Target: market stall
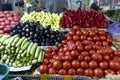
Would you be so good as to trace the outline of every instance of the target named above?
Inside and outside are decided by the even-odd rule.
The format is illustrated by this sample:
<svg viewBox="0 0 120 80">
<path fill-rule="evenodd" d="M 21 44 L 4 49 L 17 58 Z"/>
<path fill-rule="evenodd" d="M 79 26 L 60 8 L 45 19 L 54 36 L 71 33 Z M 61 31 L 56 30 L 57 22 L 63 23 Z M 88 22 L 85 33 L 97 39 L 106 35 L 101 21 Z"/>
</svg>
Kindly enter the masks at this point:
<svg viewBox="0 0 120 80">
<path fill-rule="evenodd" d="M 88 11 L 88 10 L 82 8 L 78 8 L 77 10 L 70 9 L 60 13 L 54 13 L 43 11 L 31 11 L 30 13 L 26 13 L 26 11 L 21 17 L 17 12 L 1 11 L 0 12 L 0 64 L 6 64 L 6 65 L 4 69 L 6 71 L 7 69 L 7 72 L 0 73 L 0 79 L 11 80 L 119 80 L 120 78 L 119 76 L 120 72 L 120 46 L 119 42 L 120 36 L 120 26 L 119 28 L 120 23 L 112 20 L 107 20 L 105 14 L 102 12 L 97 11 L 93 10 L 92 9 Z M 4 67 L 0 65 L 0 70 Z M 71 2 L 68 2 L 70 7 L 71 6 Z M 108 21 L 112 21 L 113 24 L 109 24 L 111 23 Z"/>
</svg>

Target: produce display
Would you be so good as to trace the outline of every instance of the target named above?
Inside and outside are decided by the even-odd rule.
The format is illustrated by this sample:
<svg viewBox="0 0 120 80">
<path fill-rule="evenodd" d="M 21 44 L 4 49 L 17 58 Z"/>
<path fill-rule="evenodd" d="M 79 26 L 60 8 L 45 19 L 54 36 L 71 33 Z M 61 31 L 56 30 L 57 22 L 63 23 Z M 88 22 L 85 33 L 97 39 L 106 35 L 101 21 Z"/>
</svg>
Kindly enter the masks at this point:
<svg viewBox="0 0 120 80">
<path fill-rule="evenodd" d="M 7 11 L 6 11 L 1 12 L 0 10 L 0 34 L 8 34 L 8 29 L 14 25 L 14 24 L 20 20 L 20 18 L 18 14 L 16 13 L 11 13 Z"/>
<path fill-rule="evenodd" d="M 32 43 L 32 42 L 30 43 L 27 38 L 24 37 L 20 38 L 16 35 L 11 37 L 7 35 L 0 35 L 0 63 L 4 63 L 12 67 L 17 67 L 28 66 L 34 64 L 38 62 L 42 62 L 44 57 L 45 52 L 42 50 L 41 49 L 38 45 L 37 43 Z"/>
<path fill-rule="evenodd" d="M 105 76 L 105 78 L 98 79 L 101 80 L 119 80 L 120 78 L 120 74 L 117 75 L 109 74 Z"/>
<path fill-rule="evenodd" d="M 40 12 L 32 12 L 29 14 L 26 13 L 26 15 L 25 13 L 21 19 L 22 22 L 25 22 L 29 20 L 34 20 L 35 22 L 38 21 L 45 27 L 48 25 L 51 25 L 52 29 L 55 30 L 59 30 L 60 28 L 60 24 L 59 26 L 62 15 L 62 13 L 60 14 L 53 13 L 47 12 L 49 13 L 42 11 Z"/>
<path fill-rule="evenodd" d="M 108 28 L 108 33 L 112 36 L 113 40 L 112 42 L 115 47 L 120 50 L 120 22 L 115 22 L 117 23 L 110 24 Z"/>
<path fill-rule="evenodd" d="M 45 51 L 45 57 L 43 63 L 38 67 L 38 71 L 42 74 L 46 74 L 44 73 L 51 74 L 68 75 L 81 75 L 93 77 L 93 76 L 102 77 L 108 74 L 119 74 L 120 70 L 120 51 L 116 50 L 113 50 L 110 46 L 112 39 L 110 35 L 104 31 L 103 30 L 99 30 L 95 28 L 89 29 L 90 30 L 84 29 L 80 30 L 78 26 L 74 26 L 65 36 L 65 39 L 60 43 L 52 50 L 51 46 L 50 48 L 49 46 Z"/>
<path fill-rule="evenodd" d="M 83 10 L 79 8 L 78 9 L 77 11 L 71 10 L 66 10 L 63 14 L 63 16 L 60 23 L 61 27 L 67 28 L 71 28 L 75 25 L 78 25 L 83 28 L 88 28 L 92 27 L 105 28 L 107 27 L 107 23 L 106 19 L 102 13 L 96 11 L 90 10 L 90 12 L 85 10 Z"/>
<path fill-rule="evenodd" d="M 28 38 L 29 41 L 32 42 L 38 43 L 40 46 L 51 46 L 56 45 L 63 40 L 64 36 L 62 35 L 64 34 L 58 31 L 54 31 L 52 30 L 50 25 L 46 26 L 46 28 L 45 28 L 40 24 L 38 23 L 40 22 L 36 22 L 36 23 L 33 21 L 27 21 L 23 23 L 18 22 L 17 24 L 16 22 L 16 25 L 14 27 L 9 30 L 10 31 L 10 35 L 12 36 L 17 34 L 18 35 L 21 37 L 26 36 L 24 37 Z"/>
</svg>

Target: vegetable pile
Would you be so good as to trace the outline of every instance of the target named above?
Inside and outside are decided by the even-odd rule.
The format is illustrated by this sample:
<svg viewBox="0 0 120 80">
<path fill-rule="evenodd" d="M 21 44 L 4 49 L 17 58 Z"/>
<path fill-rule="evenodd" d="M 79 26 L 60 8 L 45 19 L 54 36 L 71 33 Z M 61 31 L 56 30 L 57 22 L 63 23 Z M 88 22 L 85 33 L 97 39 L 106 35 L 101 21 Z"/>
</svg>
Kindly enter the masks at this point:
<svg viewBox="0 0 120 80">
<path fill-rule="evenodd" d="M 78 26 L 74 26 L 70 31 L 70 32 L 65 35 L 65 40 L 61 40 L 63 41 L 57 45 L 53 50 L 51 49 L 53 48 L 49 47 L 45 50 L 45 57 L 43 62 L 39 67 L 38 69 L 41 74 L 47 73 L 48 74 L 52 74 L 69 75 L 83 75 L 92 77 L 94 76 L 101 77 L 106 75 L 107 74 L 120 74 L 120 51 L 114 50 L 110 47 L 112 40 L 111 36 L 104 31 L 103 30 L 99 30 L 95 28 L 89 29 L 91 30 L 84 29 L 80 30 Z"/>
<path fill-rule="evenodd" d="M 64 34 L 58 31 L 54 31 L 52 30 L 50 25 L 46 26 L 46 28 L 45 28 L 40 24 L 38 23 L 40 22 L 29 21 L 25 21 L 27 22 L 21 23 L 20 22 L 16 23 L 16 25 L 14 27 L 9 30 L 11 36 L 16 35 L 16 34 L 20 36 L 18 37 L 21 37 L 26 36 L 24 37 L 28 38 L 29 41 L 32 42 L 38 43 L 40 46 L 51 46 L 56 45 L 63 40 L 64 36 L 62 35 Z"/>
<path fill-rule="evenodd" d="M 0 10 L 0 34 L 8 34 L 8 32 L 9 28 L 13 26 L 14 24 L 20 20 L 20 18 L 18 14 L 16 13 L 11 13 L 7 11 L 3 11 L 2 13 Z"/>
<path fill-rule="evenodd" d="M 44 54 L 45 52 L 41 50 L 41 48 L 36 44 L 38 43 L 32 43 L 32 42 L 30 43 L 27 38 L 24 37 L 20 38 L 16 35 L 11 37 L 7 35 L 0 35 L 0 63 L 4 63 L 12 67 L 15 67 L 28 66 L 32 64 L 34 64 L 38 62 L 42 62 L 44 57 Z"/>
<path fill-rule="evenodd" d="M 60 25 L 60 19 L 61 21 L 62 14 L 50 13 L 49 11 L 48 13 L 43 11 L 39 12 L 32 12 L 29 14 L 26 13 L 26 15 L 25 13 L 21 19 L 22 22 L 25 22 L 29 20 L 34 20 L 35 22 L 38 21 L 41 23 L 42 23 L 42 24 L 45 28 L 47 25 L 51 25 L 53 30 L 59 30 L 60 26 L 59 23 Z"/>
<path fill-rule="evenodd" d="M 107 27 L 107 23 L 106 19 L 102 13 L 96 11 L 90 10 L 90 12 L 85 10 L 81 10 L 79 7 L 77 11 L 71 10 L 66 10 L 63 14 L 63 16 L 60 23 L 61 27 L 67 28 L 71 28 L 75 25 L 79 25 L 81 27 L 86 28 L 95 27 L 102 28 L 106 28 Z"/>
</svg>

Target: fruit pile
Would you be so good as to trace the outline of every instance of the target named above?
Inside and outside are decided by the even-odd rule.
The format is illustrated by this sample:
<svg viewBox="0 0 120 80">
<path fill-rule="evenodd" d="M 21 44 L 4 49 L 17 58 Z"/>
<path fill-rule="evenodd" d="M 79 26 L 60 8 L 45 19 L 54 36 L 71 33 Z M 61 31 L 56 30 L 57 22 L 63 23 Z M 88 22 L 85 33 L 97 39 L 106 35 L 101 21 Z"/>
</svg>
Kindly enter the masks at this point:
<svg viewBox="0 0 120 80">
<path fill-rule="evenodd" d="M 46 26 L 46 28 L 45 28 L 40 24 L 38 23 L 40 22 L 29 21 L 25 21 L 27 22 L 21 23 L 20 22 L 16 23 L 16 25 L 14 27 L 9 30 L 10 31 L 10 35 L 12 36 L 17 34 L 18 35 L 20 36 L 18 37 L 23 37 L 24 36 L 29 39 L 30 42 L 34 42 L 39 44 L 41 46 L 51 46 L 56 45 L 63 40 L 64 37 L 62 33 L 58 31 L 54 31 L 52 30 L 50 25 Z"/>
<path fill-rule="evenodd" d="M 102 13 L 96 11 L 90 10 L 90 12 L 85 10 L 81 10 L 79 7 L 77 11 L 71 10 L 66 10 L 63 14 L 63 16 L 60 23 L 61 27 L 67 28 L 71 28 L 75 25 L 79 25 L 81 27 L 86 28 L 95 27 L 102 28 L 106 28 L 107 27 L 107 23 L 106 19 Z"/>
<path fill-rule="evenodd" d="M 60 24 L 59 26 L 60 22 L 61 19 L 62 15 L 63 14 L 50 13 L 49 11 L 48 13 L 43 11 L 39 12 L 32 12 L 29 14 L 24 14 L 22 18 L 21 19 L 22 22 L 25 22 L 29 20 L 34 20 L 35 22 L 38 21 L 41 23 L 42 23 L 42 24 L 45 28 L 47 25 L 51 25 L 53 30 L 59 30 L 60 28 Z"/>
<path fill-rule="evenodd" d="M 14 24 L 20 20 L 20 18 L 18 14 L 16 13 L 11 13 L 7 11 L 6 11 L 1 12 L 0 10 L 0 34 L 8 34 L 8 29 L 14 25 Z"/>
<path fill-rule="evenodd" d="M 38 62 L 42 62 L 44 57 L 44 54 L 45 52 L 41 50 L 41 48 L 36 44 L 38 43 L 32 43 L 32 42 L 30 43 L 27 38 L 24 37 L 20 38 L 16 35 L 11 37 L 8 35 L 0 35 L 0 63 L 4 63 L 10 66 L 15 67 L 28 66 L 34 64 L 36 64 Z"/>
<path fill-rule="evenodd" d="M 95 28 L 89 29 L 91 30 L 84 29 L 80 30 L 78 26 L 74 26 L 70 31 L 70 32 L 65 35 L 65 40 L 62 40 L 61 44 L 60 42 L 52 51 L 52 48 L 48 47 L 45 51 L 45 57 L 43 62 L 39 67 L 38 69 L 41 74 L 47 73 L 48 74 L 52 74 L 69 75 L 83 75 L 92 77 L 94 76 L 101 77 L 107 74 L 120 74 L 120 51 L 113 50 L 110 46 L 110 45 L 112 41 L 111 35 L 110 37 L 109 34 L 102 30 L 99 30 Z"/>
</svg>

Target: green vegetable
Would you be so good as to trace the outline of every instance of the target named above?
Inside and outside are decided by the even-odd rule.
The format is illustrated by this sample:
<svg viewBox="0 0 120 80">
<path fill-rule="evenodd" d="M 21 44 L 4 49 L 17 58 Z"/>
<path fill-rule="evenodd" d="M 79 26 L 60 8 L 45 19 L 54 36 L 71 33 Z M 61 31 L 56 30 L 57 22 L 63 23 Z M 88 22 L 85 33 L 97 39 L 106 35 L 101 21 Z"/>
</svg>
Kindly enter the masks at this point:
<svg viewBox="0 0 120 80">
<path fill-rule="evenodd" d="M 20 47 L 20 46 L 24 40 L 26 38 L 24 37 L 23 37 L 17 42 L 16 47 Z"/>
<path fill-rule="evenodd" d="M 24 46 L 20 49 L 25 50 L 28 48 L 28 47 L 30 43 L 31 42 L 26 42 Z"/>
<path fill-rule="evenodd" d="M 35 58 L 38 58 L 40 51 L 41 50 L 40 47 L 37 47 L 35 54 Z"/>
<path fill-rule="evenodd" d="M 32 41 L 27 49 L 27 54 L 29 54 L 33 45 L 33 43 Z"/>
<path fill-rule="evenodd" d="M 37 49 L 37 45 L 39 44 L 35 43 L 34 43 L 31 49 L 30 54 L 32 54 L 30 55 L 35 54 L 35 50 Z"/>
</svg>

